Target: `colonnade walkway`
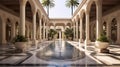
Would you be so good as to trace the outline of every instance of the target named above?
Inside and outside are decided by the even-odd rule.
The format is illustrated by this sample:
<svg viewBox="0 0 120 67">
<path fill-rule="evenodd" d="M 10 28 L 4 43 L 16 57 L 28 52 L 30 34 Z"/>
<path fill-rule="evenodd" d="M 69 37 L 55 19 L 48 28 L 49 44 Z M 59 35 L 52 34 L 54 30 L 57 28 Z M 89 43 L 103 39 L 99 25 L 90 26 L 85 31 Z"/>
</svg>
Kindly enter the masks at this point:
<svg viewBox="0 0 120 67">
<path fill-rule="evenodd" d="M 15 53 L 13 52 L 11 53 L 11 52 L 9 52 L 10 51 L 10 49 L 12 50 L 13 48 L 7 49 L 7 48 L 2 48 L 2 49 L 0 49 L 0 67 L 12 67 L 15 66 L 15 67 L 106 67 L 107 66 L 107 67 L 120 67 L 120 46 L 117 45 L 110 45 L 108 49 L 110 50 L 110 53 L 98 53 L 98 52 L 96 52 L 96 48 L 94 47 L 94 44 L 88 45 L 87 48 L 85 49 L 85 47 L 83 43 L 75 42 L 75 41 L 63 41 L 63 40 L 57 40 L 57 41 L 60 41 L 60 42 L 54 42 L 54 41 L 45 41 L 38 44 L 38 48 L 37 49 L 35 47 L 32 47 L 32 48 L 28 49 L 28 51 L 26 53 Z M 55 50 L 55 52 L 58 52 L 58 53 L 56 53 L 56 55 L 59 55 L 60 52 L 60 57 L 62 57 L 63 55 L 66 55 L 64 53 L 66 50 L 62 49 L 66 44 L 65 45 L 62 45 L 65 42 L 69 43 L 69 45 L 71 45 L 73 46 L 80 51 L 78 53 L 77 50 L 74 50 L 73 52 L 71 52 L 69 54 L 72 53 L 73 56 L 72 59 L 75 59 L 75 60 L 69 60 L 67 59 L 67 60 L 52 60 L 50 59 L 51 56 L 48 55 L 51 55 L 51 52 L 52 50 L 49 50 L 49 49 L 53 49 L 54 50 L 54 48 L 49 45 L 53 44 L 53 43 L 59 43 L 57 46 L 54 47 L 57 48 L 57 51 Z M 47 56 L 48 58 L 45 57 L 46 59 L 48 59 L 48 60 L 45 60 L 43 59 L 44 57 L 42 59 L 41 56 L 40 57 L 37 57 L 37 52 L 39 56 L 39 51 L 41 51 L 41 50 L 48 50 L 47 53 L 44 55 Z M 67 47 L 68 50 L 70 48 L 72 51 L 71 46 Z M 43 51 L 43 53 L 40 54 L 44 54 L 45 53 L 45 51 Z M 60 42 L 63 42 L 63 43 L 60 43 Z M 46 48 L 46 47 L 49 47 L 49 48 Z M 62 46 L 60 46 L 61 44 Z M 5 52 L 4 50 L 6 50 Z M 83 54 L 82 52 L 84 52 Z M 80 58 L 78 56 L 80 56 Z M 76 58 L 77 56 L 78 58 Z M 3 51 L 2 51 L 3 50 Z M 63 54 L 62 54 L 63 53 Z M 82 57 L 82 58 L 81 58 Z"/>
</svg>

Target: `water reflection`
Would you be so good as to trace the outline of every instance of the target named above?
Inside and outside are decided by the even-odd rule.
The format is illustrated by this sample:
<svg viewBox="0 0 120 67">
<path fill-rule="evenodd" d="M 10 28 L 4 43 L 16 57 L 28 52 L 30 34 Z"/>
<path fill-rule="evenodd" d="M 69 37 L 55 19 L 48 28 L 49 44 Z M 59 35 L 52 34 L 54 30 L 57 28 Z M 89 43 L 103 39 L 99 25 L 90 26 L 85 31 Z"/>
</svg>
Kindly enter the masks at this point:
<svg viewBox="0 0 120 67">
<path fill-rule="evenodd" d="M 36 56 L 41 59 L 49 61 L 50 59 L 50 61 L 53 60 L 69 60 L 73 61 L 74 60 L 78 60 L 85 57 L 85 56 L 84 52 L 77 49 L 68 43 L 64 41 L 60 40 L 56 41 L 47 47 L 42 50 L 37 52 Z"/>
</svg>

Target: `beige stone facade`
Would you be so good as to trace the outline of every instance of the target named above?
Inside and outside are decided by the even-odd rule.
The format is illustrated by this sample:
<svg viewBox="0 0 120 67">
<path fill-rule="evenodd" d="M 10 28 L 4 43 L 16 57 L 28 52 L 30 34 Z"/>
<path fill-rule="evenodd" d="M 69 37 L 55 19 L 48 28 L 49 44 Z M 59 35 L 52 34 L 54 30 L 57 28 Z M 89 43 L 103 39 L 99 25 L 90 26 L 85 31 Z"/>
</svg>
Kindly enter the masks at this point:
<svg viewBox="0 0 120 67">
<path fill-rule="evenodd" d="M 19 34 L 24 35 L 27 37 L 28 37 L 29 41 L 35 44 L 42 41 L 47 40 L 48 36 L 48 30 L 51 28 L 58 29 L 62 29 L 62 34 L 67 27 L 73 28 L 74 32 L 74 40 L 77 41 L 84 42 L 87 44 L 88 44 L 96 40 L 100 35 L 103 31 L 104 31 L 107 36 L 111 42 L 111 43 L 120 44 L 120 7 L 118 6 L 107 11 L 103 12 L 102 9 L 105 6 L 102 6 L 102 0 L 83 0 L 82 2 L 77 9 L 72 17 L 73 18 L 66 19 L 68 18 L 49 18 L 42 6 L 39 0 L 19 0 L 19 6 L 21 7 L 18 7 L 20 12 L 17 13 L 11 9 L 4 6 L 5 5 L 0 5 L 0 44 L 5 44 L 11 42 L 11 41 L 15 36 Z M 92 8 L 91 10 L 92 4 L 94 4 L 96 8 L 95 13 L 97 14 L 93 15 L 93 13 L 91 16 Z M 94 16 L 92 19 L 89 17 Z M 30 13 L 29 11 L 31 11 L 31 15 Z M 65 37 L 63 36 L 62 36 L 63 38 Z M 26 10 L 29 9 L 31 10 Z"/>
<path fill-rule="evenodd" d="M 80 4 L 78 8 L 75 12 L 72 18 L 73 23 L 75 27 L 72 28 L 77 29 L 74 37 L 76 39 L 77 37 L 77 42 L 80 38 L 80 42 L 86 42 L 84 43 L 89 44 L 91 42 L 97 41 L 96 40 L 104 31 L 111 43 L 117 44 L 120 44 L 119 41 L 120 36 L 119 32 L 120 34 L 119 27 L 120 27 L 119 22 L 120 18 L 119 20 L 120 13 L 118 12 L 120 12 L 119 5 L 117 5 L 113 8 L 111 7 L 108 11 L 107 9 L 104 13 L 103 11 L 105 10 L 104 3 L 104 1 L 100 0 L 83 0 L 81 4 Z M 79 34 L 78 33 L 78 28 L 81 28 L 79 29 L 80 33 L 81 34 Z M 79 38 L 78 38 L 78 35 L 81 35 L 80 36 Z M 113 29 L 110 28 L 115 28 Z M 77 27 L 78 25 L 79 27 Z M 109 1 L 108 2 L 109 4 Z M 93 13 L 94 12 L 96 13 Z M 92 17 L 94 18 L 91 18 Z"/>
</svg>

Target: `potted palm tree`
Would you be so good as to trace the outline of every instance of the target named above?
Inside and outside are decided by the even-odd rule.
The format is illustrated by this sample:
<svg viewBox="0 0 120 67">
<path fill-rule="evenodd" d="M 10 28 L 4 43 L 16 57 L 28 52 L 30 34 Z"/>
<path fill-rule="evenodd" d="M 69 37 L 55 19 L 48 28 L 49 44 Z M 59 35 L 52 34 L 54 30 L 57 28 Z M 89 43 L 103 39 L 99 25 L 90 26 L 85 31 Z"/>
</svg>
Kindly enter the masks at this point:
<svg viewBox="0 0 120 67">
<path fill-rule="evenodd" d="M 49 38 L 47 39 L 52 40 L 57 33 L 58 32 L 53 29 L 50 29 L 48 34 Z"/>
<path fill-rule="evenodd" d="M 101 34 L 101 35 L 97 40 L 95 44 L 95 45 L 98 49 L 98 51 L 104 53 L 105 53 L 110 51 L 107 49 L 109 45 L 109 41 L 105 35 L 103 34 Z"/>
<path fill-rule="evenodd" d="M 16 49 L 20 50 L 21 52 L 25 52 L 27 47 L 27 41 L 28 41 L 26 37 L 21 35 L 17 35 L 14 39 Z"/>
<path fill-rule="evenodd" d="M 73 40 L 73 29 L 71 28 L 67 28 L 64 33 L 67 39 L 69 40 Z"/>
</svg>

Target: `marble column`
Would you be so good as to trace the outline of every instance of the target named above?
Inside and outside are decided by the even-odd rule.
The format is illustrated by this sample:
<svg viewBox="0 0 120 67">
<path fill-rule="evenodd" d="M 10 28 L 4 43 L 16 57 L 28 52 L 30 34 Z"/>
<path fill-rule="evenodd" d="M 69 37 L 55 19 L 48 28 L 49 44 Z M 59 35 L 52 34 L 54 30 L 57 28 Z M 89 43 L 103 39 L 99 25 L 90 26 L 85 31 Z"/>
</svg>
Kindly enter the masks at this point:
<svg viewBox="0 0 120 67">
<path fill-rule="evenodd" d="M 83 40 L 82 38 L 83 34 L 83 19 L 81 17 L 80 22 L 80 41 L 82 44 Z"/>
<path fill-rule="evenodd" d="M 46 36 L 46 40 L 48 40 L 48 29 L 46 24 L 46 34 L 45 32 Z"/>
<path fill-rule="evenodd" d="M 2 36 L 2 43 L 3 45 L 6 44 L 6 24 L 5 19 L 2 19 L 2 32 L 1 30 Z"/>
<path fill-rule="evenodd" d="M 90 24 L 89 17 L 90 19 L 89 15 L 89 11 L 87 12 L 86 13 L 86 37 L 85 42 L 86 46 L 88 44 L 90 44 L 90 38 L 89 29 L 90 27 L 89 22 Z"/>
<path fill-rule="evenodd" d="M 26 0 L 20 0 L 20 33 L 18 34 L 25 36 L 25 8 Z"/>
<path fill-rule="evenodd" d="M 76 35 L 75 34 L 75 25 L 73 25 L 73 26 L 74 38 L 74 40 Z"/>
<path fill-rule="evenodd" d="M 76 21 L 76 41 L 78 41 L 78 21 Z"/>
<path fill-rule="evenodd" d="M 34 11 L 33 14 L 33 39 L 35 46 L 36 44 L 36 11 Z"/>
<path fill-rule="evenodd" d="M 102 33 L 102 2 L 103 1 L 99 0 L 97 2 L 96 8 L 97 6 L 97 14 L 96 23 L 97 21 L 96 26 L 97 24 L 96 29 L 97 33 L 96 31 L 97 36 L 97 40 L 99 38 Z"/>
<path fill-rule="evenodd" d="M 43 24 L 43 40 L 45 40 L 45 21 Z"/>
<path fill-rule="evenodd" d="M 41 24 L 42 22 L 41 21 L 43 20 L 39 19 L 39 29 L 40 27 L 39 31 L 40 43 L 42 38 L 41 37 L 41 27 L 42 29 Z"/>
</svg>

